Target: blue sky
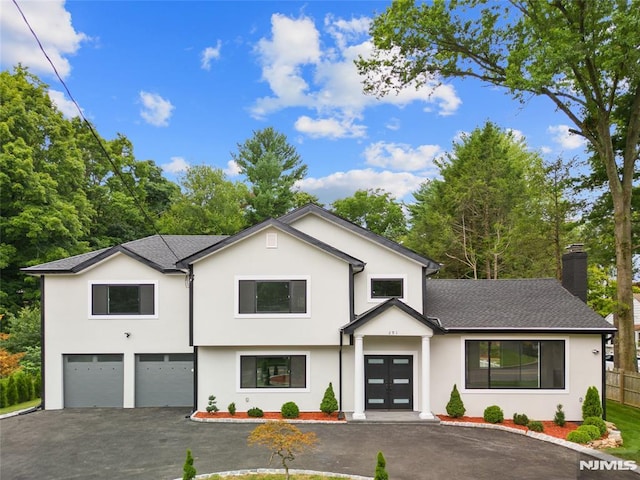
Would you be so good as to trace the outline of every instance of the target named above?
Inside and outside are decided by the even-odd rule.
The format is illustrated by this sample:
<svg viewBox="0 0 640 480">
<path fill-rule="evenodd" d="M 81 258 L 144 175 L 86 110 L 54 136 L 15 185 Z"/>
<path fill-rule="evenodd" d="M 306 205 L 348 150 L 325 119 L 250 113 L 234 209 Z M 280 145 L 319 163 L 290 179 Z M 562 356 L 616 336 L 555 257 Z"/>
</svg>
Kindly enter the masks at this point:
<svg viewBox="0 0 640 480">
<path fill-rule="evenodd" d="M 319 197 L 325 204 L 352 194 L 358 189 L 383 188 L 407 203 L 422 182 L 437 175 L 434 159 L 451 150 L 453 141 L 489 120 L 523 138 L 528 147 L 549 160 L 584 156 L 584 141 L 568 133 L 569 121 L 545 98 L 531 98 L 525 105 L 511 99 L 505 92 L 474 81 L 433 81 L 432 85 L 379 99 L 364 95 L 352 60 L 372 51 L 368 28 L 371 18 L 391 3 L 384 1 L 67 1 L 17 1 L 83 112 L 103 138 L 112 139 L 120 132 L 132 141 L 137 160 L 153 159 L 174 182 L 188 166 L 206 164 L 226 170 L 229 180 L 242 180 L 230 156 L 253 132 L 270 126 L 287 136 L 310 169 L 300 188 Z M 0 58 L 3 71 L 20 62 L 50 85 L 50 97 L 66 116 L 78 115 L 11 0 L 0 0 Z"/>
</svg>

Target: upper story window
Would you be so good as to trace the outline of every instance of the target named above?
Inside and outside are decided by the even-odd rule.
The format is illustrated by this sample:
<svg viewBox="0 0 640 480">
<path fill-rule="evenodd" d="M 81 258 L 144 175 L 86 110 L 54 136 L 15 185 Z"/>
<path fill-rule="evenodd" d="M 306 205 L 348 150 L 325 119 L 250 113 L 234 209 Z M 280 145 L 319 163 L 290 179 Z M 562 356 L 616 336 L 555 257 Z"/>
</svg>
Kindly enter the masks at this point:
<svg viewBox="0 0 640 480">
<path fill-rule="evenodd" d="M 406 275 L 371 275 L 368 279 L 368 287 L 369 299 L 370 301 L 383 300 L 394 298 L 405 299 Z"/>
<path fill-rule="evenodd" d="M 565 389 L 565 340 L 465 340 L 465 385 L 467 389 Z"/>
<path fill-rule="evenodd" d="M 287 279 L 275 278 L 257 278 L 255 279 L 238 279 L 238 308 L 237 312 L 241 315 L 250 315 L 255 314 L 264 315 L 293 314 L 304 315 L 308 314 L 308 280 L 304 278 Z"/>
<path fill-rule="evenodd" d="M 92 317 L 133 316 L 152 318 L 156 316 L 156 283 L 91 283 L 90 313 Z"/>
</svg>

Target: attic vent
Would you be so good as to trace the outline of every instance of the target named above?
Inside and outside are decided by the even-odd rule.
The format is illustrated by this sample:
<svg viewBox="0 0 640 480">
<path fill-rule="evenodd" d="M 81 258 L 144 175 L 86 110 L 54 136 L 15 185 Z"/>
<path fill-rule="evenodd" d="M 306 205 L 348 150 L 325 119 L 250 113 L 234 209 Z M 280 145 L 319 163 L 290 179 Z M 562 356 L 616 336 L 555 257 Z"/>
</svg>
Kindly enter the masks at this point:
<svg viewBox="0 0 640 480">
<path fill-rule="evenodd" d="M 266 236 L 266 248 L 276 248 L 278 247 L 277 242 L 277 233 L 267 233 Z"/>
</svg>

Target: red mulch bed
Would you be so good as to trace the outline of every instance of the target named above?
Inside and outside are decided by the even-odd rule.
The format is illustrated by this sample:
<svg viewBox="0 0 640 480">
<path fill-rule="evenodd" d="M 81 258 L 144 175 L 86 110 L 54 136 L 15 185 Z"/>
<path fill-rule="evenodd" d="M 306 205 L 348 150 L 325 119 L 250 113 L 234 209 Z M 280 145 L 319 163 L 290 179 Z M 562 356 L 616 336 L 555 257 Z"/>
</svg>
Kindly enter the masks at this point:
<svg viewBox="0 0 640 480">
<path fill-rule="evenodd" d="M 230 413 L 221 411 L 213 413 L 199 411 L 194 415 L 196 418 L 207 419 L 258 419 L 260 418 L 268 420 L 284 420 L 280 412 L 264 412 L 264 416 L 257 418 L 248 416 L 246 412 L 237 412 L 232 416 Z M 306 420 L 335 421 L 337 422 L 345 420 L 339 420 L 336 413 L 329 415 L 322 412 L 300 412 L 299 417 L 293 420 Z"/>
<path fill-rule="evenodd" d="M 545 429 L 541 433 L 565 440 L 568 433 L 578 428 L 578 425 L 572 422 L 566 422 L 563 427 L 558 426 L 552 421 L 541 421 Z M 457 422 L 488 423 L 482 417 L 467 417 L 465 416 L 457 418 L 450 417 L 446 415 L 436 415 L 443 421 Z M 502 425 L 508 427 L 526 431 L 529 430 L 528 427 L 515 424 L 512 420 L 506 419 L 498 425 Z"/>
</svg>

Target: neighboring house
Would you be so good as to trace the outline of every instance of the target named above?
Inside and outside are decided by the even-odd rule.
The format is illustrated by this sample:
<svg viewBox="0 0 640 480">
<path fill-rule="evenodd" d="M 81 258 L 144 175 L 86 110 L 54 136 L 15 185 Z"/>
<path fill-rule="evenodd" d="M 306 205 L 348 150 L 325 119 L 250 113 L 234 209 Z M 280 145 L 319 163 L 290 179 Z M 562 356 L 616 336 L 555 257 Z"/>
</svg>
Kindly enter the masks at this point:
<svg viewBox="0 0 640 480">
<path fill-rule="evenodd" d="M 633 293 L 634 326 L 635 332 L 635 345 L 637 350 L 638 362 L 638 366 L 640 369 L 640 293 Z M 609 341 L 607 347 L 608 358 L 607 361 L 607 368 L 613 368 L 613 342 Z M 604 319 L 612 326 L 614 322 L 613 313 L 609 313 Z"/>
<path fill-rule="evenodd" d="M 255 407 L 277 412 L 285 401 L 295 401 L 302 411 L 318 411 L 327 384 L 332 382 L 342 410 L 361 420 L 372 410 L 414 410 L 425 420 L 444 412 L 454 383 L 458 385 L 469 416 L 481 416 L 487 405 L 498 404 L 508 417 L 517 411 L 539 419 L 552 419 L 557 404 L 563 404 L 568 419 L 581 419 L 581 401 L 591 384 L 603 392 L 603 349 L 605 338 L 616 330 L 583 303 L 586 292 L 586 253 L 579 251 L 566 254 L 566 288 L 554 279 L 510 280 L 439 280 L 430 278 L 441 265 L 311 204 L 277 219 L 268 220 L 232 236 L 154 236 L 99 251 L 23 269 L 42 278 L 45 409 L 81 406 L 135 407 L 157 405 L 191 406 L 205 411 L 209 395 L 215 395 L 222 410 L 233 401 L 240 412 Z"/>
</svg>

